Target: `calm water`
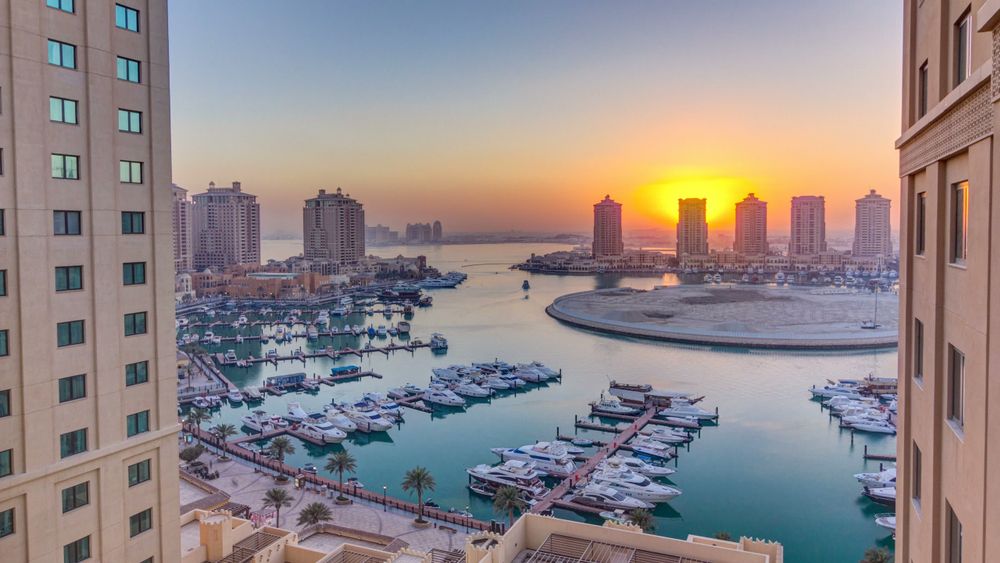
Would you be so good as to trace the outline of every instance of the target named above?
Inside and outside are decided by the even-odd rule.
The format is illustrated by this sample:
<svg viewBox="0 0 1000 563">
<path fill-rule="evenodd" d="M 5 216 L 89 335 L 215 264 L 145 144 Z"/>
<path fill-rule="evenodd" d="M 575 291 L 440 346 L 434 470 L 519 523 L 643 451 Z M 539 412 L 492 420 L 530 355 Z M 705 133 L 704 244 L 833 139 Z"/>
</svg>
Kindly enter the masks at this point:
<svg viewBox="0 0 1000 563">
<path fill-rule="evenodd" d="M 332 398 L 350 399 L 410 382 L 426 385 L 432 367 L 500 358 L 510 362 L 537 360 L 564 371 L 563 382 L 473 405 L 463 411 L 432 415 L 406 410 L 406 423 L 375 439 L 360 435 L 338 446 L 318 447 L 296 441 L 297 452 L 288 458 L 293 465 L 314 461 L 322 467 L 322 458 L 343 446 L 358 459 L 357 477 L 372 491 L 387 486 L 390 495 L 408 498 L 398 487 L 404 472 L 415 465 L 428 466 L 438 482 L 432 497 L 443 507 L 470 508 L 479 518 L 494 518 L 489 501 L 468 493 L 465 467 L 498 461 L 488 448 L 520 445 L 554 437 L 557 426 L 565 433 L 572 432 L 574 414 L 583 415 L 612 378 L 707 395 L 705 406 L 720 408 L 720 426 L 707 428 L 679 458 L 673 481 L 684 495 L 656 510 L 658 534 L 683 538 L 689 533 L 711 535 L 719 531 L 778 540 L 784 544 L 787 561 L 856 562 L 867 548 L 877 544 L 891 548 L 891 538 L 873 523 L 874 514 L 886 511 L 863 498 L 852 473 L 877 470 L 878 464 L 861 460 L 865 443 L 878 452 L 894 452 L 895 438 L 857 433 L 854 440 L 809 397 L 805 389 L 828 378 L 895 375 L 896 352 L 800 353 L 679 346 L 596 334 L 562 325 L 545 315 L 544 308 L 560 294 L 603 287 L 629 286 L 646 288 L 675 281 L 673 277 L 542 276 L 507 270 L 507 265 L 525 258 L 530 252 L 543 253 L 566 247 L 542 245 L 480 245 L 376 249 L 382 256 L 423 254 L 441 271 L 462 270 L 470 277 L 459 289 L 432 290 L 434 307 L 418 310 L 411 322 L 413 338 L 426 338 L 432 332 L 443 332 L 451 342 L 447 355 L 435 356 L 426 350 L 389 356 L 370 354 L 362 364 L 386 377 L 321 388 L 319 395 L 294 394 L 266 399 L 263 409 L 282 415 L 289 400 L 318 409 Z M 256 384 L 269 375 L 302 371 L 325 374 L 334 363 L 325 359 L 263 367 L 227 369 L 227 375 L 238 385 Z M 284 257 L 299 251 L 301 243 L 280 241 L 264 247 L 265 257 Z M 248 407 L 225 409 L 213 419 L 237 423 Z M 302 339 L 281 348 L 326 347 L 330 338 L 311 344 Z M 351 324 L 389 323 L 382 316 L 354 317 Z M 259 344 L 242 344 L 238 355 L 262 354 Z M 363 345 L 364 339 L 340 339 L 335 344 Z M 525 276 L 531 281 L 530 292 L 520 289 Z M 583 519 L 576 514 L 559 512 L 560 517 Z M 359 363 L 355 357 L 338 363 Z M 590 432 L 597 440 L 607 435 Z"/>
</svg>

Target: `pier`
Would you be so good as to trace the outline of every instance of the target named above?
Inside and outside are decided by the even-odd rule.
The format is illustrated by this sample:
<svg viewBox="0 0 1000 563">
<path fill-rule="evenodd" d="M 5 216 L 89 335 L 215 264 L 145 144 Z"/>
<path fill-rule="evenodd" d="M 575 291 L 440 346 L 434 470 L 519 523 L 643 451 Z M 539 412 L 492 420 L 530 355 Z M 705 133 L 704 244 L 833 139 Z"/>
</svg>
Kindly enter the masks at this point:
<svg viewBox="0 0 1000 563">
<path fill-rule="evenodd" d="M 361 359 L 365 354 L 376 353 L 383 353 L 388 357 L 390 352 L 401 351 L 413 352 L 419 348 L 429 348 L 431 344 L 422 342 L 415 344 L 398 344 L 392 343 L 384 347 L 368 346 L 361 348 L 346 348 L 334 349 L 330 347 L 320 351 L 308 352 L 299 351 L 291 355 L 264 357 L 255 357 L 233 360 L 226 360 L 224 353 L 216 353 L 212 356 L 217 364 L 229 367 L 236 366 L 241 362 L 245 363 L 248 368 L 249 364 L 264 363 L 271 363 L 275 365 L 283 361 L 300 361 L 304 363 L 307 359 L 320 358 L 328 358 L 332 360 L 337 360 L 346 355 L 355 355 Z"/>
</svg>

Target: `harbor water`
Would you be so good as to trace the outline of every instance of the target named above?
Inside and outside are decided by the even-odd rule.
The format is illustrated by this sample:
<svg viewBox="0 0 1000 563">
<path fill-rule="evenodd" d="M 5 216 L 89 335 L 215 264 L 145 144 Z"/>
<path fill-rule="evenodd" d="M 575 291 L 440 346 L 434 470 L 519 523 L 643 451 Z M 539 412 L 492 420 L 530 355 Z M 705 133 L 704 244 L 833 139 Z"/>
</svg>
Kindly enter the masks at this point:
<svg viewBox="0 0 1000 563">
<path fill-rule="evenodd" d="M 432 267 L 468 273 L 468 280 L 458 288 L 430 290 L 434 303 L 414 313 L 410 338 L 427 339 L 433 331 L 445 334 L 451 346 L 445 355 L 425 349 L 345 357 L 335 362 L 328 358 L 224 368 L 224 372 L 237 386 L 260 385 L 266 376 L 299 372 L 326 376 L 334 365 L 358 364 L 383 376 L 322 387 L 317 394 L 290 393 L 282 397 L 268 396 L 261 407 L 272 414 L 285 414 L 287 402 L 299 402 L 308 410 L 320 410 L 326 402 L 359 399 L 364 392 L 385 390 L 410 382 L 426 387 L 433 367 L 500 359 L 513 363 L 537 360 L 563 372 L 563 380 L 469 404 L 465 410 L 440 410 L 431 415 L 406 409 L 405 422 L 388 432 L 369 435 L 356 433 L 342 444 L 319 447 L 291 438 L 297 449 L 285 461 L 300 466 L 312 461 L 322 469 L 326 455 L 345 447 L 357 460 L 356 478 L 371 490 L 414 501 L 399 486 L 405 472 L 416 465 L 427 466 L 437 483 L 430 497 L 443 508 L 468 509 L 480 519 L 504 519 L 491 511 L 491 502 L 468 491 L 466 467 L 499 461 L 489 448 L 518 446 L 574 432 L 574 415 L 584 416 L 613 379 L 706 396 L 701 406 L 720 409 L 719 426 L 706 427 L 676 461 L 677 473 L 668 481 L 683 490 L 683 495 L 655 509 L 656 533 L 684 539 L 688 534 L 713 535 L 719 532 L 772 539 L 784 544 L 787 562 L 856 562 L 870 546 L 893 547 L 888 531 L 874 526 L 874 514 L 892 511 L 864 499 L 853 473 L 878 470 L 880 463 L 863 461 L 863 446 L 877 453 L 895 453 L 895 437 L 842 431 L 806 390 L 829 379 L 896 375 L 896 351 L 795 352 L 685 346 L 598 334 L 563 325 L 548 316 L 544 308 L 560 295 L 597 288 L 627 286 L 642 288 L 678 282 L 674 276 L 634 277 L 615 275 L 575 276 L 532 275 L 507 268 L 532 253 L 544 253 L 568 247 L 543 244 L 495 244 L 378 248 L 370 251 L 385 256 L 424 254 Z M 370 339 L 364 336 L 296 340 L 278 345 L 248 341 L 207 347 L 212 353 L 234 348 L 241 359 L 277 347 L 280 353 L 333 346 L 360 348 Z M 264 241 L 265 258 L 283 258 L 302 250 L 300 241 Z M 333 324 L 393 325 L 402 318 L 379 315 L 333 318 Z M 238 422 L 252 408 L 245 405 L 218 409 L 209 425 Z M 605 433 L 580 431 L 579 435 L 598 440 L 609 438 Z M 556 515 L 577 520 L 585 517 L 557 509 Z M 232 335 L 233 328 L 215 328 L 216 334 Z M 372 342 L 382 346 L 397 338 L 389 337 Z M 521 289 L 525 278 L 531 289 Z"/>
</svg>

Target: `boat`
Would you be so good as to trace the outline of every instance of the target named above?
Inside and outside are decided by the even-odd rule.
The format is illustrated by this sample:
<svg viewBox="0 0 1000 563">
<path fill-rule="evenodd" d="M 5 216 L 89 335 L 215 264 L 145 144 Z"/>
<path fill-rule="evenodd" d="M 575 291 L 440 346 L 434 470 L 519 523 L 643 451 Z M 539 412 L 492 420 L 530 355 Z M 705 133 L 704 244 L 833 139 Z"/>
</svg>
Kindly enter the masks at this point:
<svg viewBox="0 0 1000 563">
<path fill-rule="evenodd" d="M 672 399 L 670 406 L 659 411 L 658 415 L 664 417 L 692 417 L 701 420 L 717 420 L 719 415 L 696 406 L 689 401 L 681 398 Z"/>
<path fill-rule="evenodd" d="M 512 388 L 513 384 L 499 376 L 495 375 L 484 378 L 480 384 L 480 386 L 484 386 L 494 390 L 508 390 Z"/>
<path fill-rule="evenodd" d="M 467 473 L 473 478 L 499 486 L 511 486 L 527 493 L 533 497 L 542 497 L 548 492 L 548 488 L 541 481 L 540 474 L 535 468 L 535 463 L 521 460 L 509 460 L 496 466 L 481 464 L 467 469 Z"/>
<path fill-rule="evenodd" d="M 610 382 L 609 390 L 610 394 L 622 400 L 644 404 L 651 399 L 655 403 L 668 401 L 672 399 L 685 399 L 689 397 L 689 394 L 682 392 L 675 392 L 656 389 L 647 384 L 636 384 L 620 383 L 614 380 Z"/>
<path fill-rule="evenodd" d="M 606 398 L 602 396 L 600 400 L 591 404 L 592 411 L 599 414 L 603 413 L 620 415 L 637 416 L 642 413 L 639 409 L 622 405 L 618 399 L 614 398 Z"/>
<path fill-rule="evenodd" d="M 605 509 L 618 509 L 629 510 L 654 508 L 652 504 L 629 496 L 610 487 L 593 484 L 589 484 L 577 490 L 570 496 L 569 500 L 585 506 L 590 506 Z"/>
<path fill-rule="evenodd" d="M 210 403 L 206 397 L 196 397 L 192 402 L 193 407 L 201 409 L 207 409 L 211 407 Z"/>
<path fill-rule="evenodd" d="M 376 330 L 376 335 L 383 338 L 387 336 L 387 329 L 385 325 L 379 325 Z"/>
<path fill-rule="evenodd" d="M 594 447 L 594 441 L 589 439 L 583 438 L 574 438 L 571 442 L 574 446 L 583 447 Z"/>
<path fill-rule="evenodd" d="M 230 363 L 235 362 L 238 360 L 235 350 L 231 349 L 225 353 L 224 358 L 225 361 Z"/>
<path fill-rule="evenodd" d="M 303 473 L 316 474 L 318 473 L 318 467 L 313 463 L 305 463 L 301 469 Z"/>
<path fill-rule="evenodd" d="M 630 519 L 623 509 L 617 509 L 612 511 L 603 511 L 598 514 L 603 519 L 612 521 L 619 524 L 626 524 L 630 523 Z"/>
<path fill-rule="evenodd" d="M 855 430 L 866 432 L 888 434 L 896 434 L 896 427 L 888 422 L 872 420 L 864 420 L 866 421 L 852 422 L 848 425 Z"/>
<path fill-rule="evenodd" d="M 611 487 L 631 497 L 644 501 L 656 503 L 669 501 L 682 494 L 679 489 L 650 481 L 650 479 L 625 468 L 619 469 L 608 469 L 594 472 L 590 477 L 591 482 Z"/>
<path fill-rule="evenodd" d="M 468 371 L 462 366 L 455 365 L 442 368 L 433 368 L 431 370 L 435 377 L 441 380 L 451 382 L 458 381 L 468 374 Z"/>
<path fill-rule="evenodd" d="M 305 379 L 299 383 L 299 384 L 302 389 L 306 391 L 317 391 L 319 388 L 319 384 L 317 381 L 309 379 Z"/>
<path fill-rule="evenodd" d="M 614 468 L 626 468 L 638 473 L 652 478 L 659 477 L 665 477 L 676 473 L 675 469 L 648 463 L 638 458 L 614 455 L 603 460 L 597 465 L 597 469 Z"/>
<path fill-rule="evenodd" d="M 338 428 L 346 432 L 353 432 L 358 429 L 357 425 L 347 417 L 343 413 L 340 409 L 330 403 L 329 405 L 324 406 L 324 415 L 329 422 Z"/>
<path fill-rule="evenodd" d="M 720 283 L 723 281 L 723 277 L 720 273 L 716 273 L 713 277 L 713 281 L 716 283 Z"/>
<path fill-rule="evenodd" d="M 311 325 L 307 329 L 307 338 L 310 340 L 317 340 L 319 335 L 318 329 L 315 326 Z"/>
<path fill-rule="evenodd" d="M 465 406 L 465 400 L 448 389 L 441 389 L 431 387 L 423 395 L 423 401 L 445 406 L 460 407 Z"/>
<path fill-rule="evenodd" d="M 502 374 L 497 377 L 509 384 L 511 388 L 520 388 L 525 386 L 527 382 L 513 374 Z"/>
<path fill-rule="evenodd" d="M 854 474 L 855 479 L 866 488 L 872 488 L 895 487 L 896 481 L 896 468 L 892 467 L 878 472 L 873 472 Z"/>
<path fill-rule="evenodd" d="M 661 427 L 647 427 L 642 429 L 639 433 L 656 441 L 668 444 L 682 444 L 692 441 L 692 435 L 685 431 Z"/>
<path fill-rule="evenodd" d="M 879 488 L 866 488 L 862 494 L 874 502 L 887 506 L 895 506 L 896 498 L 896 487 L 883 487 Z"/>
<path fill-rule="evenodd" d="M 243 394 L 237 389 L 231 389 L 227 394 L 227 400 L 231 405 L 236 404 L 241 404 L 244 399 Z"/>
<path fill-rule="evenodd" d="M 430 340 L 429 344 L 432 351 L 444 351 L 448 349 L 448 342 L 446 338 L 439 333 L 433 333 Z"/>
<path fill-rule="evenodd" d="M 538 470 L 543 471 L 549 475 L 562 478 L 567 477 L 575 472 L 577 468 L 572 456 L 563 447 L 546 442 L 539 442 L 534 444 L 527 445 L 516 448 L 491 448 L 492 452 L 500 457 L 501 461 L 516 460 L 533 462 Z"/>
<path fill-rule="evenodd" d="M 396 328 L 399 334 L 408 334 L 411 329 L 411 324 L 407 321 L 403 320 L 398 322 Z"/>
<path fill-rule="evenodd" d="M 299 402 L 291 402 L 287 404 L 287 413 L 284 418 L 292 422 L 300 422 L 307 418 L 308 414 L 301 406 Z"/>
<path fill-rule="evenodd" d="M 474 398 L 485 398 L 490 396 L 490 391 L 472 383 L 467 381 L 465 381 L 456 385 L 452 390 L 456 394 L 460 396 Z"/>
<path fill-rule="evenodd" d="M 269 420 L 270 425 L 276 429 L 282 429 L 287 428 L 290 426 L 289 422 L 282 417 L 277 415 L 272 415 Z"/>
<path fill-rule="evenodd" d="M 644 456 L 650 457 L 655 459 L 668 460 L 676 456 L 676 450 L 660 442 L 644 437 L 640 436 L 635 438 L 631 441 L 630 445 L 635 453 Z"/>
<path fill-rule="evenodd" d="M 550 442 L 553 446 L 560 447 L 566 450 L 566 452 L 572 456 L 579 456 L 584 454 L 586 452 L 579 446 L 575 445 L 571 442 L 564 441 L 560 440 L 554 440 Z"/>
<path fill-rule="evenodd" d="M 274 429 L 270 422 L 267 411 L 258 409 L 251 412 L 251 414 L 241 417 L 241 421 L 244 426 L 260 433 L 266 432 Z"/>
<path fill-rule="evenodd" d="M 884 513 L 880 514 L 875 514 L 875 522 L 877 526 L 891 530 L 895 533 L 896 527 L 896 513 Z"/>
<path fill-rule="evenodd" d="M 365 432 L 379 432 L 386 431 L 392 428 L 393 423 L 385 418 L 378 411 L 362 411 L 356 410 L 348 406 L 342 406 L 342 412 L 347 418 L 357 426 L 358 430 Z"/>
<path fill-rule="evenodd" d="M 530 284 L 528 280 L 526 279 L 522 282 L 522 286 L 521 286 L 523 290 L 529 290 L 530 288 Z"/>
<path fill-rule="evenodd" d="M 541 383 L 548 380 L 549 376 L 543 372 L 532 368 L 525 368 L 519 367 L 513 372 L 513 376 L 526 382 L 535 383 Z"/>
<path fill-rule="evenodd" d="M 243 391 L 244 399 L 249 402 L 252 401 L 260 401 L 264 399 L 263 394 L 259 388 L 260 387 L 252 386 L 244 389 Z"/>
<path fill-rule="evenodd" d="M 299 430 L 306 436 L 320 441 L 324 443 L 338 443 L 343 441 L 348 435 L 328 421 L 325 420 L 321 422 L 303 422 Z"/>
</svg>

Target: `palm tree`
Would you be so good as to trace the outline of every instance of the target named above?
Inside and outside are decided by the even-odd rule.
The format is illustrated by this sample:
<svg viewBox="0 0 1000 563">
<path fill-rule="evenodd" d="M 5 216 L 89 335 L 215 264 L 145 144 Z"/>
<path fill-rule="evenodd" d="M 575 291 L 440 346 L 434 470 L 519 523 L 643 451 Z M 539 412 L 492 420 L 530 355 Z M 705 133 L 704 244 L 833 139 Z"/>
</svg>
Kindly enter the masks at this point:
<svg viewBox="0 0 1000 563">
<path fill-rule="evenodd" d="M 297 521 L 298 527 L 305 527 L 314 526 L 332 520 L 332 512 L 328 506 L 320 502 L 314 502 L 305 506 L 299 514 Z"/>
<path fill-rule="evenodd" d="M 275 526 L 280 526 L 280 509 L 291 505 L 293 498 L 289 492 L 282 488 L 273 488 L 266 491 L 262 500 L 264 508 L 274 508 L 276 511 L 276 519 Z"/>
<path fill-rule="evenodd" d="M 655 528 L 655 522 L 652 513 L 646 509 L 634 509 L 628 515 L 628 519 L 633 525 L 637 526 L 645 532 L 652 532 Z"/>
<path fill-rule="evenodd" d="M 892 559 L 888 551 L 882 548 L 874 547 L 866 550 L 864 557 L 859 563 L 890 563 Z"/>
<path fill-rule="evenodd" d="M 423 504 L 423 495 L 424 491 L 434 491 L 436 484 L 434 478 L 426 468 L 418 466 L 407 471 L 402 482 L 402 489 L 407 492 L 412 491 L 416 491 L 418 502 L 418 516 L 415 521 L 419 524 L 425 523 L 423 516 L 424 505 Z"/>
<path fill-rule="evenodd" d="M 211 431 L 221 440 L 222 444 L 223 454 L 220 459 L 223 460 L 228 460 L 228 446 L 227 439 L 235 435 L 239 432 L 233 424 L 222 423 L 215 426 Z"/>
<path fill-rule="evenodd" d="M 502 486 L 497 489 L 494 498 L 493 507 L 496 512 L 508 515 L 508 526 L 513 525 L 515 511 L 521 512 L 525 509 L 526 504 L 520 496 L 520 492 L 515 487 L 509 486 Z"/>
<path fill-rule="evenodd" d="M 285 455 L 295 453 L 295 447 L 287 437 L 283 436 L 278 436 L 271 440 L 266 449 L 269 454 L 280 462 L 284 462 Z"/>
<path fill-rule="evenodd" d="M 325 466 L 326 471 L 339 473 L 339 484 L 337 500 L 342 501 L 347 499 L 343 494 L 343 476 L 345 472 L 352 473 L 356 470 L 356 460 L 347 450 L 341 450 L 330 456 Z"/>
<path fill-rule="evenodd" d="M 188 413 L 186 419 L 187 423 L 195 425 L 199 432 L 198 433 L 200 437 L 200 425 L 211 419 L 211 414 L 206 409 L 198 408 L 193 408 Z"/>
</svg>

